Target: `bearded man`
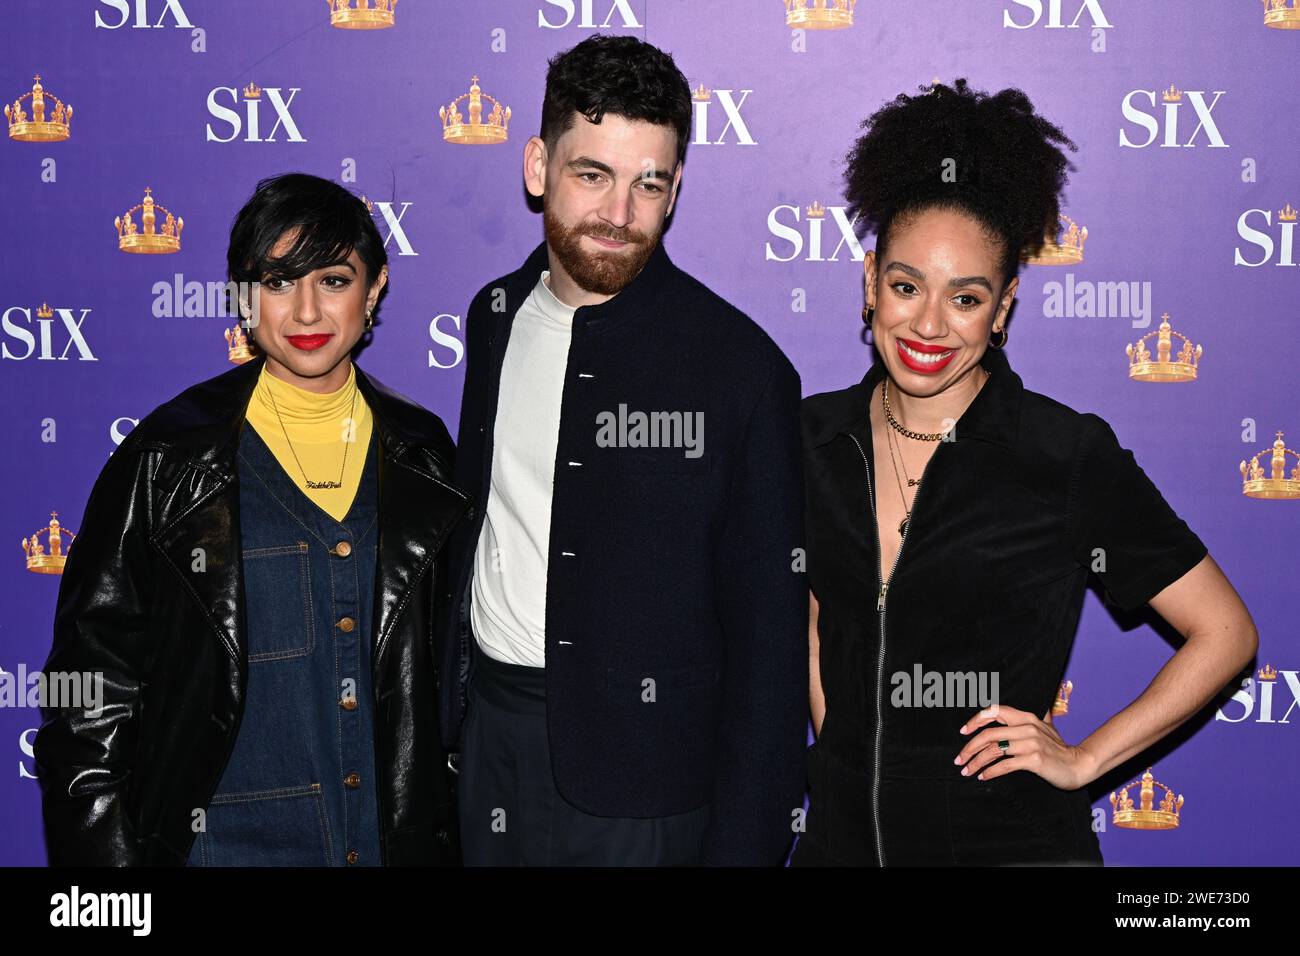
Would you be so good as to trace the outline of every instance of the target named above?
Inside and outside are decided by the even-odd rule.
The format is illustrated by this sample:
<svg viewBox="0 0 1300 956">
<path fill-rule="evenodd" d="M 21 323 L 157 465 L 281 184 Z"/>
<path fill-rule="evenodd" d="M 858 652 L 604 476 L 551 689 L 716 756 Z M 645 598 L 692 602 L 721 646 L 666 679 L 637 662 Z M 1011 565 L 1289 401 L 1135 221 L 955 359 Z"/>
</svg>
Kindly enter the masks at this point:
<svg viewBox="0 0 1300 956">
<path fill-rule="evenodd" d="M 677 198 L 691 121 L 691 88 L 669 55 L 633 37 L 595 35 L 549 61 L 540 133 L 524 147 L 524 184 L 542 206 L 545 237 L 519 269 L 482 287 L 468 310 L 466 371 L 454 476 L 475 502 L 451 544 L 453 588 L 440 679 L 445 744 L 460 751 L 458 788 L 465 862 L 470 865 L 780 865 L 802 814 L 808 710 L 808 601 L 801 546 L 803 514 L 798 374 L 760 326 L 671 262 L 660 239 Z"/>
</svg>

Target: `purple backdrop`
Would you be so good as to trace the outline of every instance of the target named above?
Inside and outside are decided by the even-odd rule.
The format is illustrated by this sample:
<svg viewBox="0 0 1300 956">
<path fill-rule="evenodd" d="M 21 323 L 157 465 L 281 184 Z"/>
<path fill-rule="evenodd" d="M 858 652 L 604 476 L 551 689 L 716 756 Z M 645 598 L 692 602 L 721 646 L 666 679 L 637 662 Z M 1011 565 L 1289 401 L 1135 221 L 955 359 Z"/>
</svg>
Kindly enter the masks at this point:
<svg viewBox="0 0 1300 956">
<path fill-rule="evenodd" d="M 871 360 L 861 333 L 861 254 L 842 215 L 841 161 L 863 118 L 899 92 L 964 75 L 980 89 L 1020 88 L 1079 144 L 1064 211 L 1088 232 L 1080 262 L 1025 268 L 1007 353 L 1028 387 L 1106 419 L 1243 594 L 1261 633 L 1259 662 L 1234 696 L 1109 779 L 1094 806 L 1108 864 L 1294 864 L 1300 652 L 1295 648 L 1297 501 L 1244 497 L 1238 463 L 1283 438 L 1300 446 L 1296 330 L 1300 252 L 1294 245 L 1300 32 L 1269 28 L 1260 0 L 1122 3 L 1117 0 L 983 0 L 955 5 L 863 0 L 841 30 L 792 29 L 783 0 L 517 0 L 469 3 L 399 0 L 391 29 L 334 29 L 325 2 L 232 0 L 22 0 L 7 5 L 0 96 L 11 109 L 9 138 L 0 147 L 5 216 L 0 339 L 7 454 L 0 519 L 14 550 L 0 572 L 0 669 L 36 671 L 48 652 L 58 576 L 31 574 L 17 543 L 58 516 L 74 532 L 93 480 L 115 445 L 146 412 L 192 383 L 229 368 L 223 330 L 233 323 L 205 302 L 176 294 L 177 283 L 221 283 L 229 221 L 260 177 L 297 169 L 332 178 L 370 198 L 390 255 L 390 290 L 364 368 L 456 424 L 463 370 L 463 314 L 479 285 L 514 268 L 541 238 L 540 218 L 525 207 L 521 147 L 538 128 L 547 57 L 597 30 L 633 33 L 670 51 L 701 97 L 678 208 L 665 242 L 676 262 L 755 317 L 796 362 L 807 394 L 856 382 Z M 1076 742 L 1140 693 L 1173 649 L 1148 622 L 1120 622 L 1090 593 L 1067 675 L 1075 690 L 1058 728 Z M 39 712 L 12 698 L 0 706 L 0 863 L 43 864 L 39 798 L 30 749 Z M 1129 379 L 1125 346 L 1159 327 L 1162 314 L 1204 352 L 1195 382 L 1147 383 Z M 1179 829 L 1155 832 L 1114 827 L 1108 795 L 1148 767 L 1186 800 Z M 472 78 L 511 111 L 505 143 L 471 146 L 444 142 L 438 108 L 467 92 Z M 136 256 L 120 251 L 114 220 L 142 201 L 145 191 L 184 222 L 178 253 Z M 66 141 L 16 140 L 15 99 L 30 120 L 35 75 L 40 74 L 48 122 L 60 103 L 74 107 Z M 1300 25 L 1300 11 L 1270 0 L 1271 16 Z"/>
</svg>

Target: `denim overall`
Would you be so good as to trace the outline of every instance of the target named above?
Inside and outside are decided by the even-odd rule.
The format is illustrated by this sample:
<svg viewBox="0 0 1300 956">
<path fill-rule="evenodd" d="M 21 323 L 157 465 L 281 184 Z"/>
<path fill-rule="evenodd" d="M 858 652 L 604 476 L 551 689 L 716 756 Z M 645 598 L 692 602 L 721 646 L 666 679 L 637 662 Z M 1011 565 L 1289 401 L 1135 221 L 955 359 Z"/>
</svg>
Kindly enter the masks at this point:
<svg viewBox="0 0 1300 956">
<path fill-rule="evenodd" d="M 377 438 L 373 430 L 360 485 L 346 518 L 340 523 L 305 496 L 298 477 L 288 475 L 252 425 L 241 428 L 238 463 L 248 662 L 245 704 L 236 742 L 187 863 L 206 866 L 319 866 L 380 865 L 380 833 L 376 792 L 372 687 L 370 661 L 377 526 Z"/>
</svg>

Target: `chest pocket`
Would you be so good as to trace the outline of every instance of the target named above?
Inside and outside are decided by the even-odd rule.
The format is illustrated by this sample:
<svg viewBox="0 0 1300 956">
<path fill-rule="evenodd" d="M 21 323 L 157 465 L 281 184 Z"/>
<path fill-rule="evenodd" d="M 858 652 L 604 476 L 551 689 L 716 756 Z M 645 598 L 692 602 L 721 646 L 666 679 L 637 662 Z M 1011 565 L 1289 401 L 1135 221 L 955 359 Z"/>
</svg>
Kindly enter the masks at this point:
<svg viewBox="0 0 1300 956">
<path fill-rule="evenodd" d="M 314 612 L 310 582 L 308 544 L 301 541 L 291 545 L 243 550 L 242 555 L 248 628 L 248 659 L 250 663 L 290 659 L 309 655 L 314 643 Z"/>
</svg>

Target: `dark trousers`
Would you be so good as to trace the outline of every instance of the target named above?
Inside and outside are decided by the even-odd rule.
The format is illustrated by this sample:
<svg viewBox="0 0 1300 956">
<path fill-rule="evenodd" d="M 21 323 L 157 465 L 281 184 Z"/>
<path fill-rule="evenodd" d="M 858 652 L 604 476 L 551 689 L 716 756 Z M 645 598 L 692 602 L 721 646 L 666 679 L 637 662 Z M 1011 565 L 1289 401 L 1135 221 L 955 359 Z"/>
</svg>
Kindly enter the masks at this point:
<svg viewBox="0 0 1300 956">
<path fill-rule="evenodd" d="M 568 803 L 557 790 L 553 777 L 548 743 L 544 669 L 511 664 L 490 658 L 475 647 L 460 765 L 459 800 L 463 854 L 466 866 L 566 865 L 619 866 L 700 865 L 703 861 L 703 843 L 709 820 L 709 806 L 667 817 L 635 818 L 591 816 Z"/>
</svg>

